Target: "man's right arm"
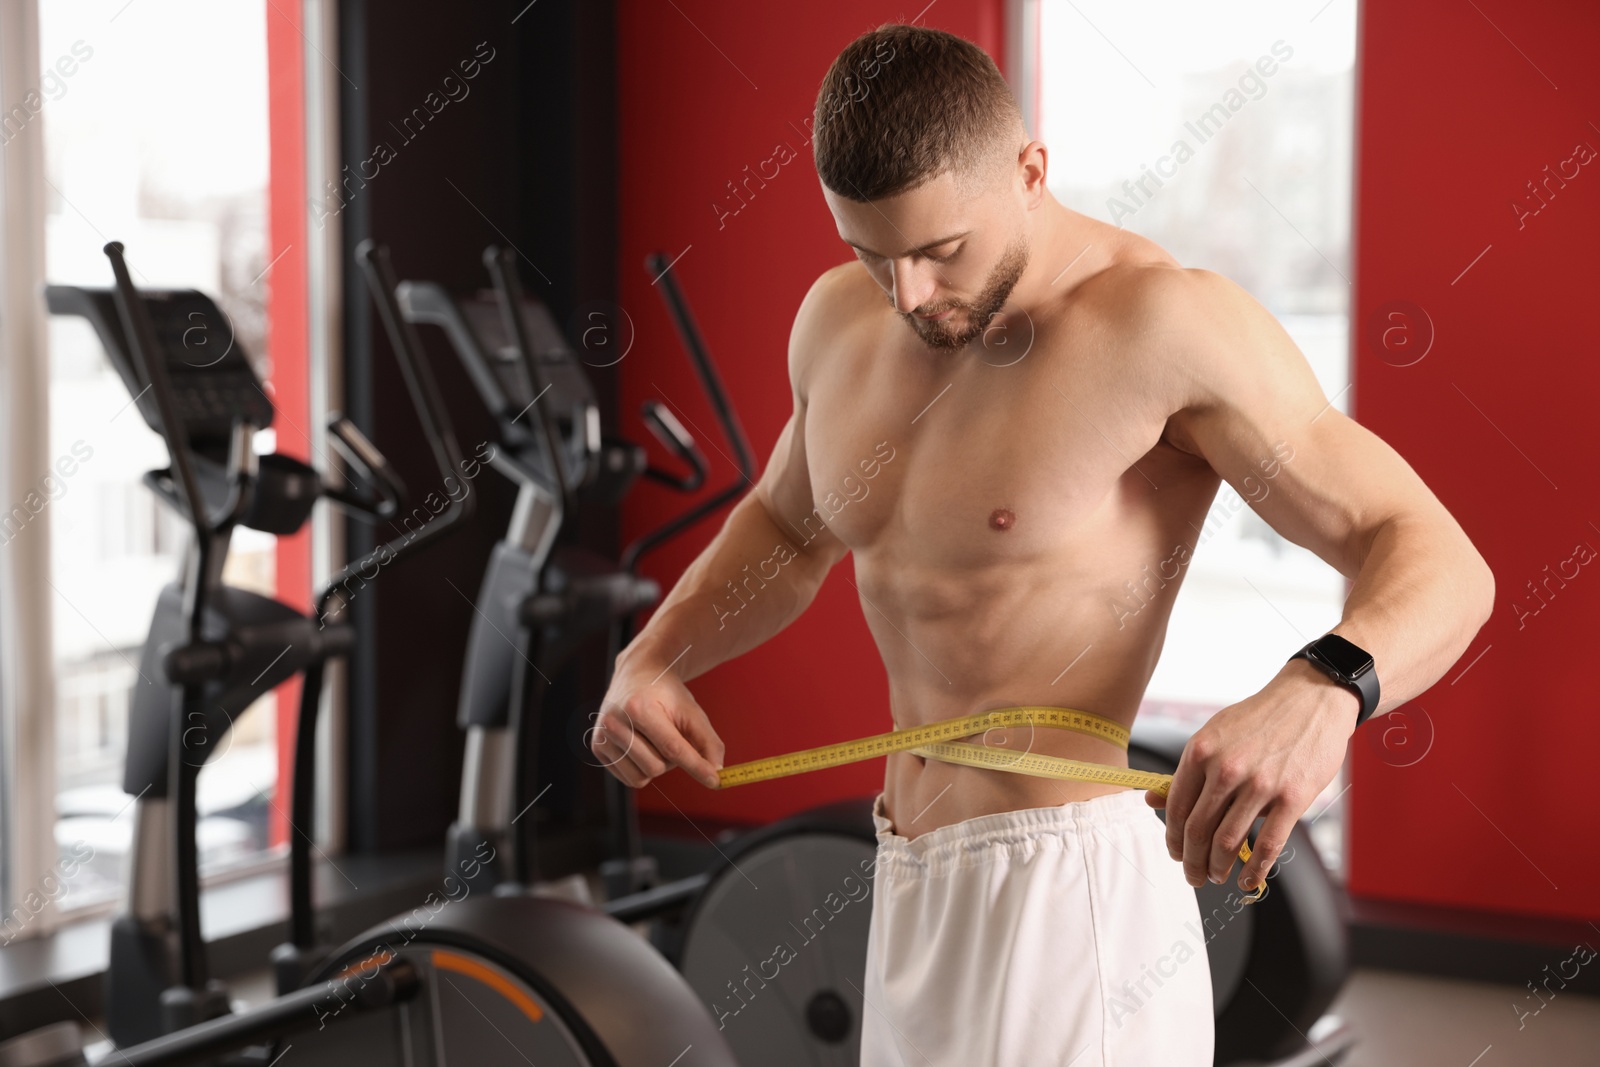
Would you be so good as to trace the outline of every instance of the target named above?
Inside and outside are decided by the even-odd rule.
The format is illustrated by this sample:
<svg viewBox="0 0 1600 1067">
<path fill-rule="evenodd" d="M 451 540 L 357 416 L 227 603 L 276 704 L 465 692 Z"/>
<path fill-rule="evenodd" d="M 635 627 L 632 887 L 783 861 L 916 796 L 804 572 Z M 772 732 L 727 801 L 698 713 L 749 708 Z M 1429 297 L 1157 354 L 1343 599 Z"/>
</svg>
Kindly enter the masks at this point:
<svg viewBox="0 0 1600 1067">
<path fill-rule="evenodd" d="M 795 407 L 756 486 L 735 505 L 720 531 L 688 568 L 635 639 L 621 653 L 591 741 L 591 749 L 618 778 L 636 788 L 677 765 L 712 788 L 723 759 L 723 745 L 683 683 L 775 636 L 809 606 L 831 567 L 847 552 L 829 529 L 809 540 L 794 535 L 789 523 L 810 515 L 813 505 L 805 442 L 807 381 L 819 348 L 818 325 L 829 320 L 818 311 L 840 271 L 824 273 L 802 302 L 789 340 L 788 366 Z"/>
</svg>

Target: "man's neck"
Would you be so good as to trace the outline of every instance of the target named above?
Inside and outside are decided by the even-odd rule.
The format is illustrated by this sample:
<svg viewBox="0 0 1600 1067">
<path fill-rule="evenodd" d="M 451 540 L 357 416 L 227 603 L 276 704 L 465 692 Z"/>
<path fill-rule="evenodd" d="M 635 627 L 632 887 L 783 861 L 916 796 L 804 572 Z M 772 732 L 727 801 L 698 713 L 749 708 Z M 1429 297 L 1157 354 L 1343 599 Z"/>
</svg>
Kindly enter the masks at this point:
<svg viewBox="0 0 1600 1067">
<path fill-rule="evenodd" d="M 1012 294 L 1008 305 L 1029 312 L 1055 302 L 1078 282 L 1086 278 L 1095 265 L 1102 263 L 1109 249 L 1094 247 L 1093 221 L 1065 207 L 1047 191 L 1031 241 L 1029 263 Z"/>
</svg>

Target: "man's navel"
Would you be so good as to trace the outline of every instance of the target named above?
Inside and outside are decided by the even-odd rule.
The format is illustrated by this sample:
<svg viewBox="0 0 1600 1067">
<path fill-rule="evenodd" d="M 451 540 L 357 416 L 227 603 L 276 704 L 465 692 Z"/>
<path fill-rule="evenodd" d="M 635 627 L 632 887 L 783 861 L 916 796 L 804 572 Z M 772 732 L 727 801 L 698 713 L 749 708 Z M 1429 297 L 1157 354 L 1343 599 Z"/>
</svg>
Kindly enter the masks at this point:
<svg viewBox="0 0 1600 1067">
<path fill-rule="evenodd" d="M 1009 509 L 1000 508 L 993 511 L 989 518 L 989 524 L 992 529 L 1003 532 L 1012 529 L 1016 522 L 1015 513 Z"/>
</svg>

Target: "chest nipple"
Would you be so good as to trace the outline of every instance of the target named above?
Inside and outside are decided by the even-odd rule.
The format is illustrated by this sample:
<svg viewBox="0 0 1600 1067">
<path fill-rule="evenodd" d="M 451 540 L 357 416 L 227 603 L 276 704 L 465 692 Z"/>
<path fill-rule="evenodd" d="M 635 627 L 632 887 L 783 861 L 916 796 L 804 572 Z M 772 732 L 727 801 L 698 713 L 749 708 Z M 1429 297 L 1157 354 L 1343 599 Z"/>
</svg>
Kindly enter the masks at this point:
<svg viewBox="0 0 1600 1067">
<path fill-rule="evenodd" d="M 993 511 L 988 519 L 990 528 L 1002 532 L 1008 531 L 1013 528 L 1016 522 L 1016 517 L 1013 511 L 1004 508 L 1000 508 Z"/>
</svg>

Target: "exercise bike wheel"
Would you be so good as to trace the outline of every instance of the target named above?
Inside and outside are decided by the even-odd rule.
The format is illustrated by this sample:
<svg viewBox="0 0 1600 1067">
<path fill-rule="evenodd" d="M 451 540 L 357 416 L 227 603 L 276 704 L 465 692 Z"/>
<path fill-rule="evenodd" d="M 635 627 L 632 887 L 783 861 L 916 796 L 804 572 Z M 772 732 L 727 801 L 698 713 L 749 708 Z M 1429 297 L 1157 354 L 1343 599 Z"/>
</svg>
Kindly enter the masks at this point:
<svg viewBox="0 0 1600 1067">
<path fill-rule="evenodd" d="M 739 1067 L 709 1015 L 677 973 L 636 933 L 592 908 L 564 900 L 531 897 L 475 898 L 417 908 L 342 945 L 304 984 L 332 983 L 324 1027 L 292 1037 L 296 1062 L 323 1065 L 392 1064 L 410 1067 L 526 1067 L 665 1067 Z M 360 993 L 361 978 L 394 954 L 416 965 L 424 987 L 414 1000 L 383 1011 L 343 1013 L 342 1005 Z"/>
<path fill-rule="evenodd" d="M 742 837 L 725 850 L 726 860 L 693 903 L 684 921 L 680 971 L 711 1013 L 740 1063 L 775 1067 L 855 1067 L 859 1059 L 860 1028 L 876 842 L 871 816 L 871 798 L 848 800 L 808 811 Z"/>
</svg>

